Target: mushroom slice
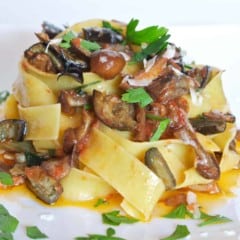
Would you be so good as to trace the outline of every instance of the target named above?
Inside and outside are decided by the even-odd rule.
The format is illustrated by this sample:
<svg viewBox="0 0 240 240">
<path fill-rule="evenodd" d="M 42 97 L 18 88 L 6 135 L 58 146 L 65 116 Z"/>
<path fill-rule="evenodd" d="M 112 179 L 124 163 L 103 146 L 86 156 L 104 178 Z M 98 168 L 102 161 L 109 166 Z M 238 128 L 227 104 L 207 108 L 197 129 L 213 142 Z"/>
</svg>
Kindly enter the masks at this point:
<svg viewBox="0 0 240 240">
<path fill-rule="evenodd" d="M 136 125 L 136 121 L 134 120 L 135 114 L 134 105 L 122 101 L 118 96 L 114 95 L 108 95 L 104 93 L 94 90 L 93 95 L 93 102 L 94 110 L 98 118 L 99 119 L 108 126 L 115 129 L 122 130 L 122 131 L 126 130 L 130 131 L 134 129 Z"/>
<path fill-rule="evenodd" d="M 175 178 L 172 173 L 167 163 L 162 155 L 159 150 L 155 147 L 148 149 L 147 152 L 145 154 L 145 163 L 156 175 L 162 179 L 165 185 L 167 190 L 172 189 L 176 186 L 176 182 Z"/>
<path fill-rule="evenodd" d="M 11 140 L 16 141 L 21 141 L 26 133 L 26 123 L 24 120 L 14 119 L 8 119 L 0 122 L 0 141 L 7 141 Z"/>
<path fill-rule="evenodd" d="M 196 161 L 195 163 L 197 172 L 202 176 L 207 179 L 218 179 L 220 175 L 220 169 L 216 159 L 215 155 L 210 153 L 205 150 L 198 140 L 194 131 L 191 127 L 191 125 L 189 124 L 190 126 L 186 127 L 183 127 L 179 129 L 174 133 L 176 137 L 183 140 L 186 143 L 190 145 L 194 148 L 196 155 Z"/>
</svg>

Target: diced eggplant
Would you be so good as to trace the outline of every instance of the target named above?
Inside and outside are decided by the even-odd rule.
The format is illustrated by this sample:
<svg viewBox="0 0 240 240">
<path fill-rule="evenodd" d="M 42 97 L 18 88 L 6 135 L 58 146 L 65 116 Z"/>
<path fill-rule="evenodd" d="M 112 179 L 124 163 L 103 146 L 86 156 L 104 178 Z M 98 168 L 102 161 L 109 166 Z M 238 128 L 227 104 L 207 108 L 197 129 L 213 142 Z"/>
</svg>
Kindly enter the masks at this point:
<svg viewBox="0 0 240 240">
<path fill-rule="evenodd" d="M 215 120 L 207 117 L 202 117 L 202 116 L 194 118 L 188 119 L 195 130 L 196 131 L 206 135 L 214 134 L 224 132 L 226 128 L 226 122 L 223 120 Z"/>
<path fill-rule="evenodd" d="M 55 203 L 59 198 L 61 194 L 63 191 L 63 189 L 59 181 L 56 180 L 48 175 L 46 170 L 39 166 L 32 166 L 34 167 L 29 167 L 25 168 L 26 182 L 27 187 L 40 199 L 46 203 L 49 204 Z"/>
<path fill-rule="evenodd" d="M 26 123 L 24 120 L 14 119 L 8 119 L 0 122 L 0 141 L 2 142 L 11 140 L 14 141 L 21 141 L 26 133 Z"/>
<path fill-rule="evenodd" d="M 115 43 L 119 43 L 123 42 L 123 36 L 120 34 L 110 29 L 106 28 L 89 27 L 83 29 L 84 37 L 87 40 L 95 42 L 108 43 L 114 44 Z"/>
<path fill-rule="evenodd" d="M 34 153 L 29 152 L 25 152 L 26 166 L 30 167 L 34 166 L 38 166 L 42 164 L 41 163 L 44 161 L 44 157 L 42 156 L 40 156 Z"/>
<path fill-rule="evenodd" d="M 42 24 L 43 32 L 47 34 L 51 40 L 53 38 L 61 32 L 64 30 L 46 21 L 45 20 Z"/>
<path fill-rule="evenodd" d="M 89 99 L 89 96 L 85 93 L 79 94 L 74 90 L 62 90 L 60 93 L 58 98 L 60 103 L 61 103 L 61 111 L 68 114 L 72 114 L 75 113 L 75 108 L 83 106 L 88 103 Z"/>
<path fill-rule="evenodd" d="M 108 126 L 115 129 L 122 130 L 128 130 L 130 131 L 134 129 L 136 125 L 136 123 L 135 118 L 134 120 L 135 114 L 134 106 L 135 105 L 124 102 L 118 97 L 114 95 L 108 95 L 104 93 L 94 90 L 93 95 L 93 102 L 94 110 L 98 118 L 99 119 Z"/>
<path fill-rule="evenodd" d="M 30 64 L 31 64 L 41 71 L 56 73 L 61 72 L 64 70 L 64 64 L 58 49 L 51 46 L 48 47 L 47 52 L 46 49 L 46 44 L 42 43 L 36 43 L 26 50 L 25 49 L 24 55 L 28 60 Z"/>
<path fill-rule="evenodd" d="M 170 169 L 167 163 L 162 155 L 159 150 L 155 147 L 148 149 L 147 152 L 145 154 L 145 163 L 156 175 L 162 179 L 165 185 L 167 190 L 172 189 L 176 186 L 176 182 L 175 178 Z"/>
<path fill-rule="evenodd" d="M 74 77 L 76 81 L 78 81 L 82 83 L 83 79 L 82 77 L 82 73 L 89 70 L 89 64 L 85 61 L 79 58 L 74 54 L 69 52 L 62 49 L 61 50 L 61 58 L 64 64 L 64 70 L 60 73 L 59 77 L 61 77 L 63 75 L 68 75 Z"/>
</svg>

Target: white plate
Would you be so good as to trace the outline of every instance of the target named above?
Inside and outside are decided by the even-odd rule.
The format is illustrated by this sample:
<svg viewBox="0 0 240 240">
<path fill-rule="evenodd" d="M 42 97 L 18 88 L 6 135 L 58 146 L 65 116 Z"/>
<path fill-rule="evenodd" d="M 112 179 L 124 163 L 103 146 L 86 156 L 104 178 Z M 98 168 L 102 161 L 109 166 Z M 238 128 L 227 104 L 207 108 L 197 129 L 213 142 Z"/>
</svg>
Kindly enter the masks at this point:
<svg viewBox="0 0 240 240">
<path fill-rule="evenodd" d="M 223 76 L 223 81 L 225 92 L 233 112 L 237 117 L 238 127 L 240 124 L 240 110 L 239 106 L 240 100 L 240 76 L 239 72 L 240 66 L 240 53 L 239 49 L 240 37 L 240 26 L 232 26 L 222 26 L 174 27 L 169 29 L 172 35 L 171 41 L 182 47 L 187 53 L 189 57 L 199 63 L 207 64 L 216 66 L 226 70 Z M 26 239 L 25 226 L 32 225 L 36 225 L 53 240 L 68 240 L 91 233 L 99 233 L 104 234 L 108 226 L 102 224 L 100 214 L 89 210 L 71 207 L 58 208 L 52 207 L 44 207 L 36 202 L 23 196 L 14 196 L 0 196 L 0 203 L 7 207 L 11 213 L 19 219 L 20 223 L 18 228 L 14 235 L 15 239 L 19 240 Z M 240 239 L 240 193 L 238 198 L 231 199 L 225 204 L 219 207 L 214 208 L 212 213 L 218 213 L 233 219 L 233 222 L 209 227 L 199 228 L 195 221 L 158 219 L 154 219 L 148 223 L 137 223 L 133 225 L 123 225 L 115 227 L 117 236 L 122 237 L 128 240 L 158 240 L 172 233 L 177 224 L 188 224 L 191 235 L 187 238 L 196 240 L 201 239 Z M 0 90 L 10 89 L 13 82 L 17 76 L 18 72 L 18 62 L 24 50 L 36 40 L 33 33 L 41 29 L 37 27 L 16 27 L 9 25 L 0 25 L 1 38 L 0 39 L 0 52 L 1 56 L 0 63 Z M 236 191 L 240 192 L 238 188 Z"/>
</svg>

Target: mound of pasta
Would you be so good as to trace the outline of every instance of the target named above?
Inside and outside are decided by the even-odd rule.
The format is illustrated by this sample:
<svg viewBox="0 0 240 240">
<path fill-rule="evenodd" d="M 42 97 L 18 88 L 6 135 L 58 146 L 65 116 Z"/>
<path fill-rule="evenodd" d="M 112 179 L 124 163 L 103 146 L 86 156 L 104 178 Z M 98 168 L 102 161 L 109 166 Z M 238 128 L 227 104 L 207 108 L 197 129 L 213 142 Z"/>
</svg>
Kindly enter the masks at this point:
<svg viewBox="0 0 240 240">
<path fill-rule="evenodd" d="M 12 92 L 4 103 L 4 119 L 0 123 L 1 170 L 11 179 L 7 182 L 1 181 L 1 187 L 10 187 L 24 183 L 35 195 L 46 203 L 53 204 L 63 197 L 72 201 L 87 201 L 95 199 L 106 199 L 114 194 L 120 196 L 120 207 L 127 214 L 143 220 L 150 219 L 157 204 L 162 200 L 166 202 L 175 201 L 179 203 L 186 201 L 186 191 L 216 194 L 223 190 L 217 184 L 223 174 L 239 167 L 238 135 L 234 117 L 231 113 L 223 91 L 221 79 L 222 71 L 209 65 L 185 64 L 181 49 L 171 42 L 168 31 L 165 27 L 151 26 L 137 31 L 139 20 L 133 19 L 127 24 L 116 21 L 94 20 L 83 22 L 61 29 L 46 22 L 42 25 L 43 31 L 36 34 L 38 42 L 26 49 L 19 65 L 20 71 L 18 79 L 14 82 Z"/>
</svg>

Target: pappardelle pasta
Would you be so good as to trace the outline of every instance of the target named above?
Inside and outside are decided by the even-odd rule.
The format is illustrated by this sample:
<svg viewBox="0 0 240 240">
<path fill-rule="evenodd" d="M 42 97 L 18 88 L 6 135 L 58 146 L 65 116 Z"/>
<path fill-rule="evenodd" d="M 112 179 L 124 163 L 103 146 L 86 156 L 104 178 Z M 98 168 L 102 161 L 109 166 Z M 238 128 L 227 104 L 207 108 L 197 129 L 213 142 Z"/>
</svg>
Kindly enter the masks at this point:
<svg viewBox="0 0 240 240">
<path fill-rule="evenodd" d="M 73 201 L 87 201 L 101 198 L 106 199 L 110 195 L 120 195 L 122 200 L 119 207 L 128 215 L 144 220 L 150 219 L 157 204 L 164 199 L 168 204 L 167 193 L 175 193 L 175 205 L 186 202 L 186 196 L 182 197 L 187 191 L 214 194 L 221 192 L 218 182 L 223 173 L 239 168 L 240 158 L 238 144 L 239 139 L 234 115 L 232 115 L 223 91 L 221 79 L 222 71 L 210 66 L 185 63 L 181 49 L 170 42 L 168 30 L 164 27 L 152 26 L 137 31 L 138 20 L 133 19 L 127 24 L 116 21 L 108 21 L 95 19 L 73 25 L 64 29 L 60 29 L 48 23 L 44 23 L 42 32 L 36 34 L 38 42 L 26 49 L 19 65 L 19 78 L 14 82 L 12 92 L 4 104 L 4 119 L 0 123 L 1 172 L 8 174 L 11 178 L 10 184 L 1 180 L 1 186 L 6 188 L 24 183 L 40 199 L 46 203 L 52 204 L 63 198 Z M 7 158 L 7 153 L 14 157 L 10 162 Z"/>
</svg>

